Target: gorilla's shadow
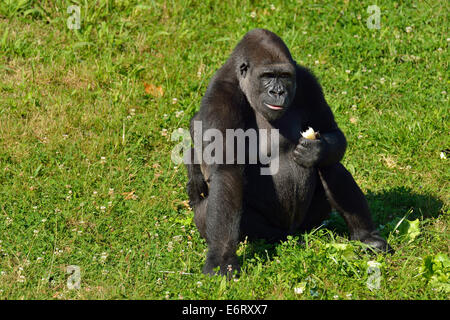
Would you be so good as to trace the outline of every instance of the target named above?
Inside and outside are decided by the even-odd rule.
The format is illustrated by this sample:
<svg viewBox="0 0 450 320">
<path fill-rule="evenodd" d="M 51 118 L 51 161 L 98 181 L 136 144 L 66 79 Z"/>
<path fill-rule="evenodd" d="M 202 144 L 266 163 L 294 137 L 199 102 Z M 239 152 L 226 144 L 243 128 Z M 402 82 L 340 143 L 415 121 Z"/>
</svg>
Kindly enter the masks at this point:
<svg viewBox="0 0 450 320">
<path fill-rule="evenodd" d="M 365 195 L 370 207 L 371 213 L 376 226 L 380 229 L 380 227 L 402 218 L 406 215 L 409 220 L 413 220 L 419 218 L 435 218 L 440 215 L 443 205 L 442 201 L 428 194 L 420 194 L 413 192 L 410 188 L 402 187 L 398 187 L 388 190 L 382 190 L 381 192 L 375 193 L 369 190 Z M 337 212 L 333 212 L 330 219 L 325 221 L 325 226 L 339 235 L 348 235 L 347 227 L 343 219 Z"/>
<path fill-rule="evenodd" d="M 365 194 L 371 210 L 373 219 L 378 229 L 383 226 L 396 221 L 408 214 L 407 219 L 412 220 L 419 218 L 423 219 L 428 218 L 436 218 L 442 213 L 443 203 L 442 201 L 428 194 L 420 194 L 413 192 L 410 188 L 402 187 L 386 190 L 376 193 L 369 191 Z M 276 248 L 280 243 L 268 243 L 263 240 L 251 241 L 246 249 L 246 259 L 258 256 L 261 259 L 272 259 L 276 252 Z M 349 237 L 348 229 L 346 224 L 342 217 L 334 210 L 329 219 L 324 221 L 322 227 L 332 231 L 339 236 Z M 382 235 L 387 237 L 389 233 L 389 229 L 380 230 Z M 243 263 L 242 255 L 239 262 Z M 302 239 L 301 234 L 296 234 Z"/>
</svg>

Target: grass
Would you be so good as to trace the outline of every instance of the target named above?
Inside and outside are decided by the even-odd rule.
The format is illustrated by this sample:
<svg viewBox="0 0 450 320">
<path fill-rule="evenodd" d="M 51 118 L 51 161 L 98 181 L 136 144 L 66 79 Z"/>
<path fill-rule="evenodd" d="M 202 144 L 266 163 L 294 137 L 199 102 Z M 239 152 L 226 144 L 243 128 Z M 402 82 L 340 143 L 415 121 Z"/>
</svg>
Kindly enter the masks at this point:
<svg viewBox="0 0 450 320">
<path fill-rule="evenodd" d="M 367 7 L 374 1 L 188 1 L 68 1 L 0 1 L 0 299 L 449 299 L 449 161 L 440 157 L 441 151 L 449 148 L 448 53 L 448 1 L 375 1 L 381 11 L 380 29 L 367 28 Z M 375 255 L 364 251 L 359 243 L 350 241 L 342 219 L 335 214 L 323 228 L 290 239 L 276 246 L 261 242 L 241 243 L 239 251 L 244 271 L 237 282 L 201 275 L 206 246 L 194 226 L 185 191 L 186 171 L 170 161 L 170 154 L 177 141 L 170 141 L 170 133 L 178 128 L 187 128 L 210 79 L 245 32 L 256 27 L 271 29 L 285 40 L 297 62 L 310 68 L 318 77 L 338 123 L 350 143 L 343 161 L 367 195 L 375 221 L 396 251 L 393 255 Z M 81 7 L 81 30 L 69 30 L 67 8 L 74 4 Z M 67 266 L 80 266 L 81 289 L 68 290 Z M 378 262 L 381 281 L 376 289 L 368 289 L 374 261 Z"/>
</svg>

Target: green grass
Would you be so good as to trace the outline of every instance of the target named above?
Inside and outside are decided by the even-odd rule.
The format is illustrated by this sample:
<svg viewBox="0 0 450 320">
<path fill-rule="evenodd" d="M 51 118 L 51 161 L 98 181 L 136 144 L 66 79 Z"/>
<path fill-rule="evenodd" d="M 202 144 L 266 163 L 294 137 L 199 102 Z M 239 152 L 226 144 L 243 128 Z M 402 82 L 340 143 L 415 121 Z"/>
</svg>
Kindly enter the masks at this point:
<svg viewBox="0 0 450 320">
<path fill-rule="evenodd" d="M 449 294 L 449 229 L 449 160 L 440 158 L 440 151 L 450 148 L 449 132 L 448 1 L 254 1 L 117 1 L 0 1 L 0 299 L 428 299 L 447 299 Z M 247 31 L 256 27 L 271 29 L 285 40 L 297 62 L 310 68 L 318 77 L 338 123 L 350 143 L 343 161 L 366 194 L 377 224 L 396 251 L 394 255 L 374 255 L 363 250 L 360 243 L 350 242 L 343 220 L 336 215 L 322 228 L 274 246 L 260 242 L 240 244 L 239 253 L 244 271 L 237 282 L 201 275 L 206 246 L 192 222 L 193 212 L 186 206 L 186 169 L 171 162 L 171 131 L 187 127 L 214 72 L 224 63 L 234 46 Z M 368 261 L 379 261 L 382 279 L 378 289 L 368 289 Z M 79 265 L 82 279 L 80 290 L 67 289 L 67 265 Z M 367 29 L 367 6 L 377 4 L 381 10 L 381 29 Z M 73 4 L 81 6 L 81 30 L 69 30 L 67 7 Z M 303 293 L 295 293 L 295 288 L 304 288 Z"/>
</svg>

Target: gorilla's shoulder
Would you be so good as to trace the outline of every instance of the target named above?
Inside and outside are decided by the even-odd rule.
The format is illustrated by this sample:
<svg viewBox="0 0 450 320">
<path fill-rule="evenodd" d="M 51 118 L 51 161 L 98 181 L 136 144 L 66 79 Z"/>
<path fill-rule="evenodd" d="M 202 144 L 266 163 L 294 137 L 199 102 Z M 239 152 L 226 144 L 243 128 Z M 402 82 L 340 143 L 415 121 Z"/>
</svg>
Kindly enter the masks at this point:
<svg viewBox="0 0 450 320">
<path fill-rule="evenodd" d="M 322 88 L 317 78 L 313 73 L 313 72 L 306 67 L 296 64 L 296 71 L 297 93 L 306 100 L 314 100 L 314 102 L 323 102 L 323 93 Z"/>
<path fill-rule="evenodd" d="M 239 128 L 244 127 L 245 119 L 250 111 L 250 107 L 247 102 L 246 98 L 239 86 L 239 83 L 231 78 L 213 77 L 203 98 L 202 99 L 200 109 L 196 115 L 196 119 L 203 121 L 206 128 L 215 128 L 220 130 L 224 130 L 228 128 Z"/>
<path fill-rule="evenodd" d="M 245 99 L 244 94 L 240 88 L 238 79 L 237 79 L 235 71 L 232 65 L 227 60 L 227 63 L 217 70 L 211 79 L 205 94 L 202 100 L 202 108 L 204 105 L 209 108 L 222 107 L 231 108 L 237 104 L 242 103 L 242 99 Z"/>
<path fill-rule="evenodd" d="M 318 81 L 316 77 L 312 71 L 308 68 L 297 63 L 296 64 L 296 74 L 297 82 L 298 84 L 302 84 L 319 85 Z"/>
</svg>

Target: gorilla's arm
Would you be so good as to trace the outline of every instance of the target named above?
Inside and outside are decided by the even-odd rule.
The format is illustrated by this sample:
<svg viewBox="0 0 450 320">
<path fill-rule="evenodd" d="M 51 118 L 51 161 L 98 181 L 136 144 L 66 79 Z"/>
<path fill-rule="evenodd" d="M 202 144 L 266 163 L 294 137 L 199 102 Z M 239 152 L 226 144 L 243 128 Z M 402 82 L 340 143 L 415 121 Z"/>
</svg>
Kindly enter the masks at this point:
<svg viewBox="0 0 450 320">
<path fill-rule="evenodd" d="M 347 144 L 346 139 L 344 135 L 340 129 L 336 128 L 334 130 L 321 134 L 320 139 L 325 145 L 325 151 L 323 157 L 319 159 L 318 166 L 327 166 L 339 162 L 343 157 L 346 150 Z"/>
<path fill-rule="evenodd" d="M 309 126 L 320 133 L 320 139 L 315 140 L 311 140 L 301 137 L 298 144 L 294 150 L 294 158 L 297 163 L 306 167 L 313 167 L 311 166 L 321 167 L 328 166 L 337 163 L 343 158 L 347 145 L 346 138 L 335 122 L 333 114 L 325 99 L 320 84 L 311 72 L 303 67 L 297 65 L 297 82 L 299 85 L 296 94 L 296 104 L 299 106 L 303 121 L 302 126 L 305 131 Z"/>
<path fill-rule="evenodd" d="M 206 273 L 213 274 L 215 267 L 220 266 L 220 274 L 226 274 L 231 271 L 239 271 L 239 265 L 236 254 L 236 251 L 239 240 L 239 229 L 242 211 L 243 187 L 243 177 L 241 168 L 234 165 L 219 165 L 210 177 L 210 185 L 206 215 L 206 240 L 208 244 L 208 251 L 205 265 L 202 272 Z"/>
<path fill-rule="evenodd" d="M 208 247 L 208 251 L 203 273 L 213 274 L 216 267 L 220 267 L 220 274 L 231 274 L 230 271 L 239 270 L 239 265 L 236 253 L 240 232 L 240 224 L 243 202 L 243 165 L 233 164 L 210 164 L 202 163 L 208 175 L 204 177 L 209 184 L 208 195 L 206 199 L 206 213 L 204 217 L 204 232 Z M 227 148 L 226 129 L 244 128 L 244 123 L 246 112 L 243 103 L 246 99 L 238 88 L 238 84 L 228 77 L 232 72 L 227 63 L 222 69 L 218 71 L 210 84 L 204 97 L 196 119 L 202 123 L 203 132 L 209 129 L 219 130 L 224 138 L 223 142 L 222 151 L 216 150 L 216 152 L 223 152 L 222 159 L 226 159 Z M 205 140 L 203 147 L 207 146 Z"/>
</svg>

